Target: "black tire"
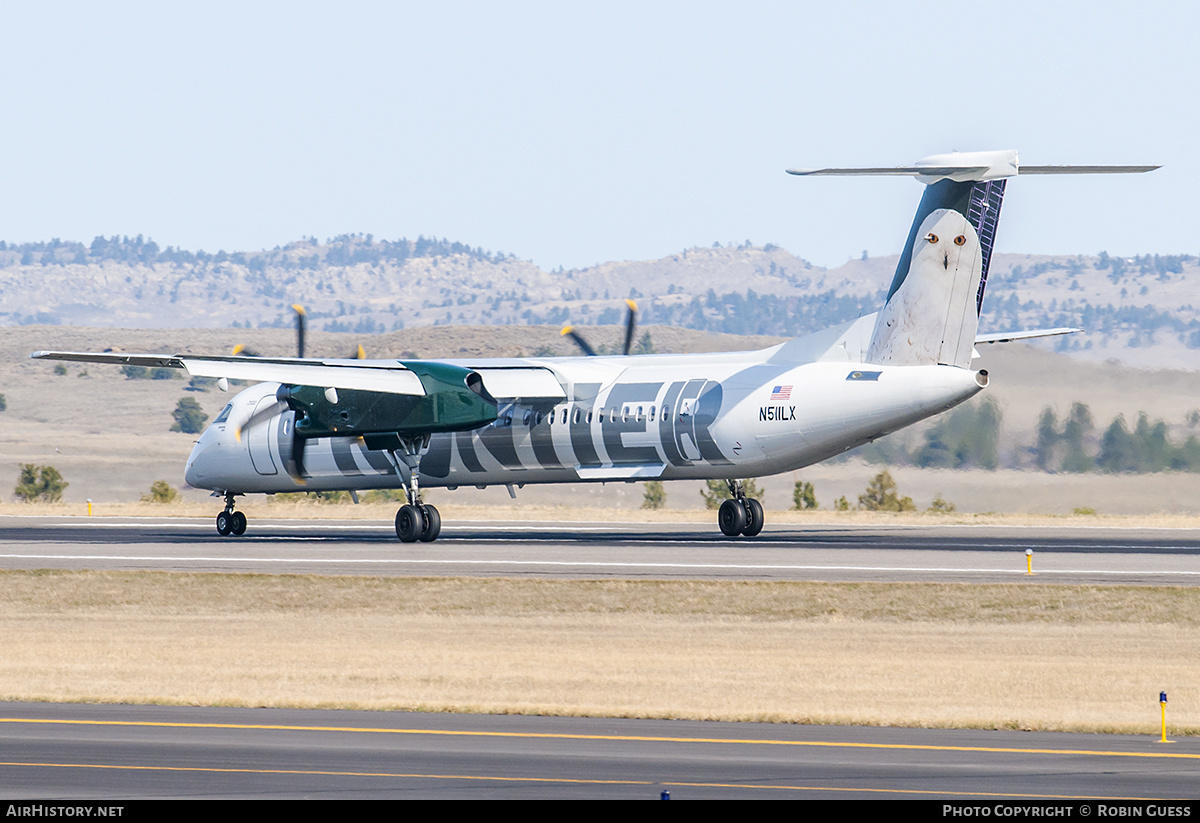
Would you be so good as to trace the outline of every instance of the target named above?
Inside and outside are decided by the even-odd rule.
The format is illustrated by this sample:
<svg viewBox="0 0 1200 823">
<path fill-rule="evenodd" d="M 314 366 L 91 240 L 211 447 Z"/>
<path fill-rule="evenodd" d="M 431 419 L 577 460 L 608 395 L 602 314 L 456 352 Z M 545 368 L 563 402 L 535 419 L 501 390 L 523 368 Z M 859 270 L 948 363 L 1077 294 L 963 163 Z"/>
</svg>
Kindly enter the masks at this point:
<svg viewBox="0 0 1200 823">
<path fill-rule="evenodd" d="M 240 536 L 245 533 L 247 526 L 247 519 L 244 513 L 235 511 L 231 516 L 231 531 L 234 536 Z"/>
<path fill-rule="evenodd" d="M 424 527 L 424 519 L 418 507 L 406 504 L 399 509 L 396 516 L 395 525 L 397 536 L 401 542 L 410 543 L 417 541 Z"/>
<path fill-rule="evenodd" d="M 420 533 L 419 540 L 423 542 L 432 542 L 436 540 L 440 534 L 441 522 L 440 514 L 434 506 L 430 505 L 423 506 L 424 522 L 424 527 Z"/>
<path fill-rule="evenodd" d="M 217 515 L 216 522 L 217 533 L 222 536 L 229 536 L 232 532 L 232 518 L 228 512 L 222 511 Z"/>
<path fill-rule="evenodd" d="M 763 508 L 757 499 L 747 498 L 744 500 L 747 517 L 747 522 L 742 531 L 743 536 L 753 537 L 759 534 L 764 526 L 765 517 Z"/>
<path fill-rule="evenodd" d="M 718 517 L 718 524 L 723 534 L 730 537 L 737 536 L 745 529 L 747 517 L 745 508 L 736 500 L 729 499 L 723 502 L 719 508 Z"/>
</svg>

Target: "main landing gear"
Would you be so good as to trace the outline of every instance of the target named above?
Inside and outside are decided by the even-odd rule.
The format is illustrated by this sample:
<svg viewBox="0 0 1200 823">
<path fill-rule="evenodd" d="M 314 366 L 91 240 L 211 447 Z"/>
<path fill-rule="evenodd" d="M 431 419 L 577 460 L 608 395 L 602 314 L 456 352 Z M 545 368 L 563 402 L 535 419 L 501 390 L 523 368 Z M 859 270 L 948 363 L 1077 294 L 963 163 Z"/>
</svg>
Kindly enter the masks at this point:
<svg viewBox="0 0 1200 823">
<path fill-rule="evenodd" d="M 418 541 L 429 542 L 436 540 L 440 532 L 441 520 L 438 510 L 432 504 L 405 504 L 398 510 L 395 521 L 395 525 L 397 536 L 402 542 L 409 543 Z"/>
<path fill-rule="evenodd" d="M 718 511 L 718 524 L 723 534 L 731 537 L 739 535 L 750 537 L 758 535 L 764 526 L 764 511 L 760 503 L 755 499 L 746 497 L 741 480 L 728 480 L 729 491 L 733 498 L 723 502 Z"/>
<path fill-rule="evenodd" d="M 395 526 L 397 537 L 402 542 L 433 542 L 439 537 L 441 526 L 441 517 L 434 505 L 424 504 L 421 500 L 418 478 L 420 453 L 429 445 L 429 435 L 418 438 L 400 438 L 401 448 L 387 452 L 403 483 L 408 503 L 400 507 L 396 515 Z"/>
<path fill-rule="evenodd" d="M 245 533 L 247 526 L 247 519 L 244 513 L 234 510 L 235 501 L 233 492 L 225 492 L 226 507 L 216 518 L 216 526 L 218 534 L 222 536 L 240 536 Z"/>
</svg>

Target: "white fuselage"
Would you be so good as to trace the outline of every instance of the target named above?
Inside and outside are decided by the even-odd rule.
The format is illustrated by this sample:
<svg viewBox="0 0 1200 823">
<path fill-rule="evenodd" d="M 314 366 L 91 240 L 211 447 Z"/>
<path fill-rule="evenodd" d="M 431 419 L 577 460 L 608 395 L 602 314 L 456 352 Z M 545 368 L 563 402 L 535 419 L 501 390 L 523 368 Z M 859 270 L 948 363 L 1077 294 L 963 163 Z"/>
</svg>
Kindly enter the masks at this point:
<svg viewBox="0 0 1200 823">
<path fill-rule="evenodd" d="M 845 356 L 798 364 L 786 357 L 786 345 L 765 351 L 712 354 L 476 361 L 461 364 L 480 370 L 487 386 L 489 369 L 538 369 L 554 376 L 530 397 L 498 396 L 500 414 L 494 424 L 472 431 L 434 435 L 421 460 L 419 482 L 423 487 L 626 480 L 739 478 L 770 475 L 810 465 L 940 412 L 968 399 L 986 385 L 986 374 L 951 366 L 873 366 Z M 238 393 L 223 421 L 211 425 L 196 444 L 185 471 L 191 486 L 235 493 L 400 488 L 403 484 L 393 461 L 384 452 L 368 450 L 360 437 L 316 438 L 305 443 L 302 475 L 296 469 L 293 441 L 294 412 L 274 399 L 278 384 L 262 383 Z"/>
</svg>

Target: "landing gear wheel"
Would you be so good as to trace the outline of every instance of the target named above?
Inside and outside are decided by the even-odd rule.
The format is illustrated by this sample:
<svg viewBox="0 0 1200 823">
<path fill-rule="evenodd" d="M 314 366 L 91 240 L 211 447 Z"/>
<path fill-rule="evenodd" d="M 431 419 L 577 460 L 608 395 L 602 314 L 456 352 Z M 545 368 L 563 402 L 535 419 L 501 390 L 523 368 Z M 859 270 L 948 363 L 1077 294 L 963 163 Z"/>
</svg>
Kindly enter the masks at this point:
<svg viewBox="0 0 1200 823">
<path fill-rule="evenodd" d="M 247 519 L 244 513 L 235 511 L 231 516 L 231 531 L 234 536 L 240 536 L 245 533 L 247 526 Z"/>
<path fill-rule="evenodd" d="M 719 508 L 718 517 L 719 526 L 723 534 L 730 537 L 736 536 L 743 532 L 747 524 L 747 511 L 738 500 L 729 499 L 724 501 Z"/>
<path fill-rule="evenodd" d="M 407 504 L 399 508 L 396 516 L 395 525 L 397 536 L 401 542 L 408 543 L 415 542 L 421 535 L 425 527 L 425 520 L 420 510 L 415 506 Z"/>
<path fill-rule="evenodd" d="M 425 505 L 422 507 L 424 516 L 424 527 L 421 531 L 419 538 L 420 542 L 432 542 L 436 540 L 440 534 L 441 522 L 440 514 L 434 506 L 430 505 Z"/>
<path fill-rule="evenodd" d="M 741 533 L 745 536 L 750 537 L 758 535 L 761 531 L 764 525 L 765 519 L 763 508 L 757 499 L 747 498 L 743 501 L 747 517 L 747 521 Z"/>
<path fill-rule="evenodd" d="M 232 518 L 229 512 L 222 511 L 217 515 L 216 522 L 217 533 L 222 536 L 227 536 L 231 534 L 233 530 Z"/>
</svg>

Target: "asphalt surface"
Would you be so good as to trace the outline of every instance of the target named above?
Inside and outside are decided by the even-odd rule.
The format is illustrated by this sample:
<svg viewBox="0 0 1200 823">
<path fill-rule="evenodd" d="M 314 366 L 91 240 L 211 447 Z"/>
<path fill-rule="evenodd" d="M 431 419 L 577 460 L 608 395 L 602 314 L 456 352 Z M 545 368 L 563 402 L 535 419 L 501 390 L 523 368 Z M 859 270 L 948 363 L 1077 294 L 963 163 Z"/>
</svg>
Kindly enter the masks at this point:
<svg viewBox="0 0 1200 823">
<path fill-rule="evenodd" d="M 1200 740 L 1190 739 L 1164 744 L 1151 737 L 606 719 L 295 710 L 0 703 L 0 795 L 10 801 L 22 798 L 112 800 L 147 798 L 445 798 L 565 798 L 658 799 L 664 790 L 674 799 L 755 798 L 842 798 L 966 800 L 976 806 L 1097 798 L 1136 801 L 1197 797 L 1200 774 Z"/>
<path fill-rule="evenodd" d="M 539 522 L 447 522 L 435 544 L 400 544 L 391 524 L 366 521 L 302 521 L 252 520 L 246 536 L 219 538 L 210 520 L 0 516 L 0 569 L 147 569 L 228 572 L 523 577 L 781 580 L 1090 583 L 1128 585 L 1200 585 L 1200 534 L 1182 529 L 955 526 L 770 526 L 754 539 L 722 537 L 713 524 L 622 524 Z M 1027 575 L 1026 550 L 1033 550 L 1033 578 Z"/>
</svg>

